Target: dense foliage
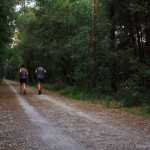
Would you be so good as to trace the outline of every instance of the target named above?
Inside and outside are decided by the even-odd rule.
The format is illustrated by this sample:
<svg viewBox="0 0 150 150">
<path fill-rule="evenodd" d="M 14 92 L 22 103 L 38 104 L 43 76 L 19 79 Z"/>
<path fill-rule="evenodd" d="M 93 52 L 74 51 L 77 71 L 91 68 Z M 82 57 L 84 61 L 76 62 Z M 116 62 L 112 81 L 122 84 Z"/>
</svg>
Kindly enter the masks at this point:
<svg viewBox="0 0 150 150">
<path fill-rule="evenodd" d="M 6 0 L 0 0 L 0 65 L 1 67 L 0 78 L 2 78 L 4 72 L 5 60 L 4 55 L 6 48 L 7 50 L 7 45 L 10 44 L 11 39 L 13 34 L 14 26 L 14 11 L 15 13 L 14 7 L 16 3 L 15 0 L 10 0 L 4 1 Z"/>
<path fill-rule="evenodd" d="M 68 85 L 78 87 L 78 88 L 92 93 L 105 94 L 109 94 L 122 103 L 127 106 L 143 104 L 148 104 L 150 96 L 150 33 L 150 4 L 149 0 L 125 0 L 123 1 L 117 0 L 41 0 L 36 0 L 36 4 L 34 8 L 24 7 L 19 11 L 17 12 L 18 18 L 16 21 L 16 31 L 15 36 L 18 41 L 14 49 L 15 54 L 12 53 L 13 58 L 10 66 L 6 70 L 7 74 L 12 71 L 12 66 L 17 60 L 14 58 L 19 57 L 18 62 L 19 66 L 24 61 L 28 68 L 30 74 L 29 79 L 31 81 L 35 81 L 34 70 L 39 63 L 46 68 L 47 72 L 46 78 L 47 82 L 56 83 L 62 86 Z"/>
</svg>

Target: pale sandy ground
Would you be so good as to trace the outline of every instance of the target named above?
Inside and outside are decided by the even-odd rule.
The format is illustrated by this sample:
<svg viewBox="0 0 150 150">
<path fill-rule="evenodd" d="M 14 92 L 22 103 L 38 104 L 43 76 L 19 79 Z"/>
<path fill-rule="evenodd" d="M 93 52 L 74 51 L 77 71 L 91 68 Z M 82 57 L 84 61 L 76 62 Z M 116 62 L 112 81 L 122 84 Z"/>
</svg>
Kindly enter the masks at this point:
<svg viewBox="0 0 150 150">
<path fill-rule="evenodd" d="M 118 110 L 108 109 L 103 108 L 99 105 L 87 103 L 82 102 L 73 100 L 69 100 L 62 97 L 53 92 L 47 91 L 43 91 L 42 95 L 37 95 L 37 89 L 29 86 L 27 86 L 27 94 L 25 95 L 21 94 L 19 90 L 19 84 L 16 82 L 5 80 L 0 88 L 0 150 L 150 150 L 150 118 L 143 118 L 139 116 L 132 115 L 128 113 L 122 112 Z"/>
</svg>

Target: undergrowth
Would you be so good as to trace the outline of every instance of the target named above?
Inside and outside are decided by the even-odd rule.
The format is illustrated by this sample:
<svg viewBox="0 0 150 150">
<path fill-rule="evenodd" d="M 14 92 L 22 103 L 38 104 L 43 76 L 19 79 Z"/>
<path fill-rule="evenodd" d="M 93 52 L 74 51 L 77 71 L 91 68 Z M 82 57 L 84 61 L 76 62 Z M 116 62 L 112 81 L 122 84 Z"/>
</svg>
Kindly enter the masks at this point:
<svg viewBox="0 0 150 150">
<path fill-rule="evenodd" d="M 43 84 L 43 88 L 47 90 L 51 90 L 59 92 L 62 95 L 68 98 L 73 99 L 80 100 L 82 101 L 96 103 L 101 105 L 106 108 L 120 109 L 131 113 L 143 116 L 150 116 L 150 106 L 146 105 L 131 106 L 125 105 L 127 104 L 123 102 L 125 101 L 119 101 L 114 98 L 114 96 L 103 96 L 97 93 L 91 92 L 87 92 L 77 88 L 78 87 L 73 86 L 61 87 L 57 84 Z M 129 97 L 128 94 L 127 97 Z"/>
</svg>

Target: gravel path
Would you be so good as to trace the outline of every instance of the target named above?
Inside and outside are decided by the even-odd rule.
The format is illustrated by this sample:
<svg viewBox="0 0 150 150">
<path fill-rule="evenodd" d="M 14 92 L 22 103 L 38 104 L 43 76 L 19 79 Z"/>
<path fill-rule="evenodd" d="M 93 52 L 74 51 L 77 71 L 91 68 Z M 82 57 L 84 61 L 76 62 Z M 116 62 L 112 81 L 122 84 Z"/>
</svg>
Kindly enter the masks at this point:
<svg viewBox="0 0 150 150">
<path fill-rule="evenodd" d="M 70 150 L 150 150 L 150 118 L 144 118 L 126 113 L 118 110 L 108 109 L 104 109 L 99 105 L 86 103 L 78 101 L 66 99 L 60 96 L 55 93 L 48 91 L 43 91 L 42 95 L 37 95 L 37 89 L 27 86 L 27 94 L 25 95 L 20 94 L 19 89 L 19 84 L 16 82 L 5 80 L 0 87 L 0 150 Z"/>
</svg>

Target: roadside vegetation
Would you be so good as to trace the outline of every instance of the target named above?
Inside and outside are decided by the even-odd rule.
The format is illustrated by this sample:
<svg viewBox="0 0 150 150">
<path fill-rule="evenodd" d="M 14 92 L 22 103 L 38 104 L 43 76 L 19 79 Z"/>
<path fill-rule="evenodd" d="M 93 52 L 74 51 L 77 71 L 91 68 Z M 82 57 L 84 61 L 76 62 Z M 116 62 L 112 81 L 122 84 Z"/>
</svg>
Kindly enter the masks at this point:
<svg viewBox="0 0 150 150">
<path fill-rule="evenodd" d="M 130 105 L 130 106 L 126 104 L 126 100 L 125 103 L 123 101 L 119 101 L 112 96 L 103 95 L 101 94 L 84 91 L 75 87 L 68 86 L 66 87 L 60 87 L 59 85 L 55 84 L 44 84 L 43 87 L 44 89 L 53 91 L 57 92 L 61 95 L 65 96 L 67 98 L 75 100 L 79 100 L 88 103 L 95 103 L 101 105 L 106 108 L 117 109 L 121 109 L 119 110 L 129 112 L 136 115 L 140 115 L 145 117 L 150 116 L 150 109 L 149 105 Z M 130 101 L 134 100 L 133 99 L 131 96 L 131 99 L 127 99 Z M 128 97 L 126 96 L 125 96 L 123 97 Z"/>
</svg>

